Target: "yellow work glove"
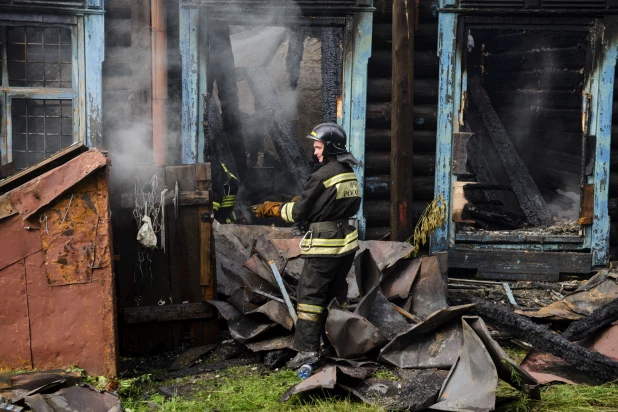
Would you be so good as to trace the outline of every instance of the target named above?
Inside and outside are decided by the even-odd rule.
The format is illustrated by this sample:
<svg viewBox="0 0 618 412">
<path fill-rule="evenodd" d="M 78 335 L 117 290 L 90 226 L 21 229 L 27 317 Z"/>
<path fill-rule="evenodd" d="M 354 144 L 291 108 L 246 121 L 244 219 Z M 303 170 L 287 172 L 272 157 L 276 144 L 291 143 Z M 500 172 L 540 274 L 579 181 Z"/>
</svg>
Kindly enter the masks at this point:
<svg viewBox="0 0 618 412">
<path fill-rule="evenodd" d="M 280 217 L 281 213 L 280 210 L 283 202 L 277 202 L 267 201 L 262 204 L 253 206 L 252 211 L 256 217 L 260 218 L 273 217 Z"/>
</svg>

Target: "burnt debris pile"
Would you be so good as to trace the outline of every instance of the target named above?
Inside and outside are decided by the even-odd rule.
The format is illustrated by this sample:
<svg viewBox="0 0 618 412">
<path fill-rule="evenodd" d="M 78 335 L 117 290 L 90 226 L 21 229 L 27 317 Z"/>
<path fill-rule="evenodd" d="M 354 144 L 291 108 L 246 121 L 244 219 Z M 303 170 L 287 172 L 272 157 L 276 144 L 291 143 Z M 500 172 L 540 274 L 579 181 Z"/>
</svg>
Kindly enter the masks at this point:
<svg viewBox="0 0 618 412">
<path fill-rule="evenodd" d="M 348 302 L 331 301 L 325 321 L 324 355 L 312 376 L 289 389 L 280 399 L 286 402 L 292 395 L 320 389 L 331 394 L 350 394 L 365 402 L 391 409 L 422 410 L 430 407 L 436 410 L 493 410 L 496 405 L 496 389 L 499 378 L 536 399 L 540 396 L 539 381 L 546 384 L 554 369 L 570 371 L 571 381 L 599 382 L 618 379 L 618 365 L 606 349 L 598 351 L 595 345 L 601 334 L 616 333 L 617 327 L 610 324 L 618 319 L 615 300 L 618 296 L 616 276 L 606 270 L 558 302 L 536 312 L 517 312 L 481 299 L 473 299 L 450 306 L 446 292 L 452 287 L 447 277 L 445 256 L 441 255 L 407 259 L 412 249 L 406 242 L 363 241 L 348 277 Z M 282 366 L 295 353 L 292 349 L 295 317 L 295 289 L 303 266 L 297 237 L 288 229 L 254 226 L 216 225 L 217 281 L 220 300 L 210 302 L 227 322 L 231 338 L 260 356 L 273 368 Z M 515 338 L 535 348 L 522 366 L 510 359 L 493 337 L 502 335 Z M 533 322 L 529 317 L 577 319 L 563 336 Z M 387 368 L 400 378 L 397 382 L 381 379 L 374 375 L 379 368 Z M 564 336 L 587 340 L 583 342 L 573 342 Z M 549 357 L 551 361 L 544 363 L 537 361 Z"/>
</svg>

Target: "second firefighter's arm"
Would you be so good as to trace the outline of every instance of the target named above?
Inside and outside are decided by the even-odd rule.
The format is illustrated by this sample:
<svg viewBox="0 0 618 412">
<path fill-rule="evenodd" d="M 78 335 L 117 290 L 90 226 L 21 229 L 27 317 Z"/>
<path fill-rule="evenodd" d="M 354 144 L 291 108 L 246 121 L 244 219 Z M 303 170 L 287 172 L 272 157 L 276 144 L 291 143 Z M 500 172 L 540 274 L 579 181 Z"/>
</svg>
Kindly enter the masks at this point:
<svg viewBox="0 0 618 412">
<path fill-rule="evenodd" d="M 316 201 L 325 189 L 325 187 L 321 179 L 313 174 L 310 177 L 298 201 L 285 203 L 281 208 L 281 216 L 283 220 L 289 223 L 304 221 L 308 221 L 309 213 L 314 206 Z"/>
</svg>

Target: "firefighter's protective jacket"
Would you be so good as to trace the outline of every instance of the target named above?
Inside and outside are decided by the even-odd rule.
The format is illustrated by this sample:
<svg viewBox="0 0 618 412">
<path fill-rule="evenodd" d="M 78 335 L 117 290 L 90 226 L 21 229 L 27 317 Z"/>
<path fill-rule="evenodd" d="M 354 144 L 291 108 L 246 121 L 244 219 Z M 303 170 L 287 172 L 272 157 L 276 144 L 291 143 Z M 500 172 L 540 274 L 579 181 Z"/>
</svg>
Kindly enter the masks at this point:
<svg viewBox="0 0 618 412">
<path fill-rule="evenodd" d="M 301 256 L 306 257 L 339 257 L 354 253 L 358 248 L 358 233 L 356 228 L 348 223 L 347 219 L 351 218 L 358 212 L 361 201 L 358 182 L 350 164 L 327 158 L 326 164 L 316 166 L 304 189 L 300 200 L 284 204 L 281 208 L 281 217 L 287 222 L 308 222 L 310 228 L 301 243 Z M 333 225 L 324 225 L 316 230 L 311 224 L 330 221 Z"/>
<path fill-rule="evenodd" d="M 236 203 L 238 188 L 238 178 L 232 174 L 223 163 L 213 160 L 211 162 L 212 180 L 213 202 L 213 209 L 215 213 L 215 218 L 222 223 L 232 223 L 236 218 L 233 211 Z"/>
</svg>

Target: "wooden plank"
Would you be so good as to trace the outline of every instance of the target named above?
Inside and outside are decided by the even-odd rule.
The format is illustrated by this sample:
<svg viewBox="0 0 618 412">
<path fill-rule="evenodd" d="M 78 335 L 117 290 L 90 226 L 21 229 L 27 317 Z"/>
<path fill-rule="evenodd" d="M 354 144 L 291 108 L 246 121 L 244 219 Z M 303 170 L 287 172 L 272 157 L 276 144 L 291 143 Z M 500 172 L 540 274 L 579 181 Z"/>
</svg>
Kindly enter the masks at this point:
<svg viewBox="0 0 618 412">
<path fill-rule="evenodd" d="M 99 147 L 103 145 L 102 134 L 102 123 L 103 113 L 102 102 L 103 98 L 102 93 L 102 65 L 104 58 L 104 15 L 100 14 L 93 14 L 84 16 L 85 24 L 85 45 L 86 55 L 85 70 L 86 74 L 85 83 L 86 91 L 86 142 L 89 147 Z"/>
<path fill-rule="evenodd" d="M 203 303 L 193 303 L 134 307 L 124 308 L 123 315 L 123 322 L 125 325 L 149 323 L 162 322 L 174 322 L 209 318 L 213 316 L 213 312 L 212 307 Z"/>
<path fill-rule="evenodd" d="M 170 267 L 172 303 L 191 302 L 201 302 L 199 234 L 196 223 L 198 218 L 197 208 L 191 207 L 178 208 L 178 217 L 174 216 L 173 206 L 170 213 L 166 214 L 171 226 L 169 231 L 170 245 Z M 179 190 L 186 191 L 196 191 L 196 173 L 194 164 L 183 166 L 171 166 L 166 168 L 166 187 L 173 191 L 177 181 Z"/>
<path fill-rule="evenodd" d="M 413 100 L 414 80 L 414 25 L 415 3 L 404 0 L 393 0 L 392 49 L 392 86 L 391 131 L 391 213 L 390 223 L 391 227 L 390 240 L 395 241 L 405 241 L 413 235 L 413 190 L 410 190 L 413 182 L 413 148 L 414 132 L 413 123 L 409 120 L 414 117 L 414 104 Z"/>
<path fill-rule="evenodd" d="M 466 166 L 468 158 L 468 153 L 467 146 L 469 140 L 475 133 L 459 132 L 453 134 L 453 158 L 452 165 L 453 171 L 452 173 L 456 175 L 465 175 L 469 174 Z"/>
<path fill-rule="evenodd" d="M 209 191 L 203 191 L 198 190 L 194 191 L 179 191 L 178 196 L 178 206 L 187 206 L 210 205 L 211 203 L 210 195 Z M 134 208 L 134 193 L 123 193 L 121 196 L 121 208 Z M 172 188 L 168 188 L 168 192 L 164 196 L 164 200 L 167 205 L 172 204 L 175 195 Z M 159 200 L 154 203 L 158 204 Z"/>
<path fill-rule="evenodd" d="M 562 252 L 540 252 L 505 250 L 477 250 L 449 249 L 448 254 L 448 260 L 449 268 L 464 268 L 477 269 L 481 272 L 492 273 L 527 273 L 531 274 L 552 273 L 589 273 L 591 266 L 591 257 L 589 253 Z"/>
<path fill-rule="evenodd" d="M 516 273 L 494 272 L 483 272 L 479 271 L 477 274 L 477 279 L 496 280 L 527 281 L 553 282 L 557 282 L 560 280 L 560 276 L 558 272 L 546 273 Z"/>
<path fill-rule="evenodd" d="M 475 184 L 471 182 L 453 182 L 452 203 L 452 221 L 459 223 L 470 223 L 474 224 L 476 222 L 473 220 L 467 220 L 462 218 L 462 213 L 466 204 L 468 204 L 468 201 L 465 196 L 464 189 L 465 184 Z"/>
<path fill-rule="evenodd" d="M 212 222 L 213 212 L 211 205 L 201 205 L 197 207 L 197 214 L 199 234 L 199 248 L 200 256 L 199 260 L 200 272 L 200 283 L 202 300 L 212 300 L 216 298 L 216 268 L 213 226 Z M 193 333 L 195 344 L 218 343 L 218 319 L 215 317 L 209 321 L 197 322 L 192 325 Z M 197 187 L 198 191 L 208 191 L 212 189 L 211 184 L 212 181 L 210 164 L 197 164 L 195 167 L 196 171 Z"/>
<path fill-rule="evenodd" d="M 595 198 L 594 184 L 588 184 L 584 186 L 582 192 L 583 195 L 581 201 L 580 213 L 578 223 L 582 225 L 588 225 L 593 223 L 594 211 L 594 196 Z"/>
</svg>

